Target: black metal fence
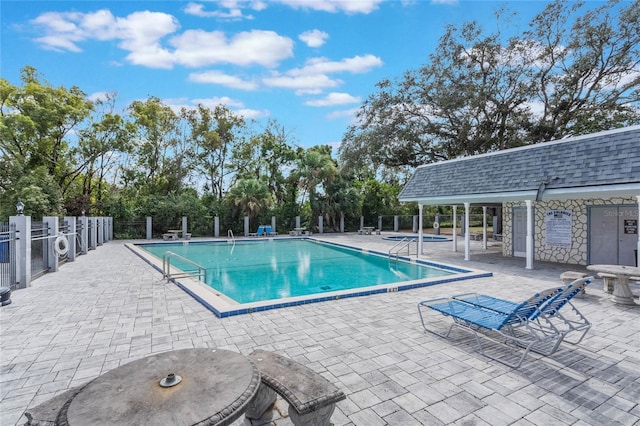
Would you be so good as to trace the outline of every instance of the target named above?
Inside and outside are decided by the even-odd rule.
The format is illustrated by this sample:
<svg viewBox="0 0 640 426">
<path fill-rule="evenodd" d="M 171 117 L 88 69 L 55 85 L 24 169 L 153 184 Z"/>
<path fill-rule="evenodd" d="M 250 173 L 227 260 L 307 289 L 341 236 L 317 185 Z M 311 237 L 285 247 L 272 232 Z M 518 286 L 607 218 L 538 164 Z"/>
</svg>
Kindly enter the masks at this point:
<svg viewBox="0 0 640 426">
<path fill-rule="evenodd" d="M 8 287 L 13 290 L 17 287 L 16 264 L 16 247 L 17 237 L 15 227 L 14 225 L 7 223 L 0 223 L 0 287 Z"/>
<path fill-rule="evenodd" d="M 31 276 L 32 280 L 38 278 L 48 271 L 48 255 L 49 233 L 49 229 L 47 224 L 43 222 L 32 222 L 31 231 Z"/>
</svg>

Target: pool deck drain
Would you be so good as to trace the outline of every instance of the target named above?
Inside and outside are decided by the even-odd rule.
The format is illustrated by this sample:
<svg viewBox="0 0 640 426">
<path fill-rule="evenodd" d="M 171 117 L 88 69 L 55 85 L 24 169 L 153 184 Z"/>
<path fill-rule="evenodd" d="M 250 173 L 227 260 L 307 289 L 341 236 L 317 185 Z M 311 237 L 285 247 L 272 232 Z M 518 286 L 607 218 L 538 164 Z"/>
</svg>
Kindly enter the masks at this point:
<svg viewBox="0 0 640 426">
<path fill-rule="evenodd" d="M 524 270 L 524 259 L 504 259 L 496 246 L 485 252 L 477 242 L 472 243 L 471 262 L 464 262 L 462 252 L 452 252 L 450 243 L 425 244 L 425 260 L 492 271 L 495 276 L 409 290 L 261 312 L 219 319 L 176 286 L 161 279 L 159 273 L 124 247 L 123 242 L 113 241 L 34 281 L 32 287 L 12 292 L 12 304 L 0 308 L 0 422 L 1 426 L 26 423 L 23 412 L 65 390 L 84 383 L 120 365 L 154 353 L 193 347 L 225 348 L 247 354 L 258 348 L 275 351 L 301 362 L 329 379 L 347 394 L 347 399 L 338 403 L 331 421 L 336 425 L 497 425 L 632 425 L 640 423 L 640 306 L 615 306 L 603 291 L 600 279 L 588 287 L 586 295 L 575 299 L 575 304 L 594 325 L 580 346 L 563 345 L 555 355 L 545 358 L 533 357 L 516 371 L 480 356 L 469 334 L 458 332 L 448 341 L 423 333 L 415 306 L 419 300 L 475 291 L 513 300 L 523 300 L 533 292 L 558 283 L 561 271 L 585 269 L 581 267 L 534 262 L 534 270 Z M 395 244 L 377 236 L 329 235 L 325 239 L 383 252 Z M 273 418 L 252 423 L 256 425 L 290 426 L 285 403 L 278 398 Z M 233 426 L 252 424 L 239 419 Z"/>
</svg>

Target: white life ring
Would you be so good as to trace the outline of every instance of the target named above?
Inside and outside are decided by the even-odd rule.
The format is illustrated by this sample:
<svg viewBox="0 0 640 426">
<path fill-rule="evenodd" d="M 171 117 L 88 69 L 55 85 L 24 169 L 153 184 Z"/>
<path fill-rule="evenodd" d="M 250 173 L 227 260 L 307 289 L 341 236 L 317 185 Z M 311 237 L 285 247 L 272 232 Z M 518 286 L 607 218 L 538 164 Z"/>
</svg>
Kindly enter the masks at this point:
<svg viewBox="0 0 640 426">
<path fill-rule="evenodd" d="M 64 256 L 68 253 L 69 247 L 69 243 L 67 238 L 61 231 L 56 238 L 54 242 L 54 244 L 53 249 L 55 254 L 60 257 L 60 256 Z"/>
<path fill-rule="evenodd" d="M 433 224 L 433 228 L 435 229 L 439 229 L 440 226 L 438 222 L 434 222 Z"/>
</svg>

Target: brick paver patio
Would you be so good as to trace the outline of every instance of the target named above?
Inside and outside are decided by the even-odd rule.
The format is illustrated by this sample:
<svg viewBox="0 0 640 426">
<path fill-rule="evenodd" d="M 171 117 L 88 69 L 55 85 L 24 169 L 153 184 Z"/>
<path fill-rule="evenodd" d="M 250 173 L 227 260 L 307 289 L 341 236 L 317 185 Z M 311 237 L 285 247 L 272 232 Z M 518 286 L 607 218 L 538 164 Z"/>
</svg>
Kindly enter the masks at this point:
<svg viewBox="0 0 640 426">
<path fill-rule="evenodd" d="M 0 425 L 24 424 L 24 411 L 125 363 L 155 353 L 185 348 L 204 347 L 228 349 L 247 354 L 257 348 L 275 351 L 299 361 L 325 376 L 347 394 L 347 400 L 339 402 L 331 421 L 336 425 L 597 425 L 640 425 L 640 306 L 613 305 L 598 279 L 575 304 L 594 325 L 584 341 L 578 346 L 565 344 L 551 357 L 532 356 L 516 371 L 479 355 L 471 335 L 457 330 L 449 341 L 423 332 L 416 308 L 417 301 L 474 290 L 518 301 L 559 281 L 559 272 L 585 268 L 535 263 L 535 270 L 524 270 L 524 259 L 506 259 L 473 243 L 472 262 L 464 262 L 462 252 L 452 253 L 450 243 L 425 244 L 426 258 L 492 271 L 495 276 L 407 291 L 325 302 L 219 319 L 174 284 L 163 281 L 160 274 L 124 247 L 123 242 L 113 241 L 34 281 L 30 288 L 12 292 L 13 304 L 0 308 Z M 326 235 L 330 239 L 385 251 L 394 244 L 378 236 Z M 285 403 L 278 399 L 274 417 L 254 424 L 289 425 Z M 234 425 L 251 424 L 246 420 L 238 420 Z"/>
</svg>

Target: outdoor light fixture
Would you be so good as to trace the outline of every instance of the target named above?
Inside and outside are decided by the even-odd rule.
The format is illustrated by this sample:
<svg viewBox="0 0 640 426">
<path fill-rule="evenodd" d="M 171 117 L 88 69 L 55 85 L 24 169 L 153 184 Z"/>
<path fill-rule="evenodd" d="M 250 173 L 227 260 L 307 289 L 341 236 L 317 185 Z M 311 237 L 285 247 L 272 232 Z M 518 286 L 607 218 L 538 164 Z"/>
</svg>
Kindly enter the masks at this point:
<svg viewBox="0 0 640 426">
<path fill-rule="evenodd" d="M 83 210 L 85 209 L 81 210 L 81 216 L 85 216 L 85 210 Z"/>
<path fill-rule="evenodd" d="M 20 201 L 19 200 L 16 204 L 17 215 L 20 216 L 22 216 L 24 212 L 24 210 L 25 204 Z"/>
</svg>

